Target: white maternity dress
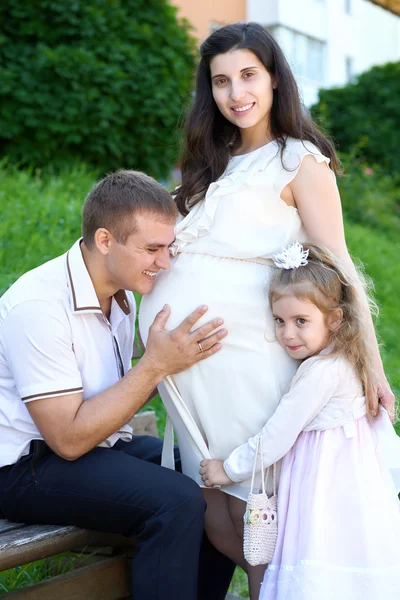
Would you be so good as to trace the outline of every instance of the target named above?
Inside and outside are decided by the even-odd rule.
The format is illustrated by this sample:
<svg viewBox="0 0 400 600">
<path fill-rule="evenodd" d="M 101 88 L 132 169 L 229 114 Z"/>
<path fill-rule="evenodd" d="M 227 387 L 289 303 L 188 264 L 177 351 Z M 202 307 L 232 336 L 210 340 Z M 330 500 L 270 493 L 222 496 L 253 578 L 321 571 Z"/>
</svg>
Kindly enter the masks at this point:
<svg viewBox="0 0 400 600">
<path fill-rule="evenodd" d="M 181 453 L 183 472 L 203 486 L 199 473 L 199 462 L 205 458 L 226 459 L 233 450 L 258 432 L 274 412 L 282 395 L 286 393 L 299 363 L 290 358 L 275 339 L 273 321 L 267 297 L 269 279 L 274 268 L 270 258 L 293 241 L 306 241 L 306 235 L 297 210 L 287 205 L 280 197 L 282 190 L 296 176 L 304 156 L 312 155 L 318 163 L 330 161 L 311 143 L 288 138 L 282 161 L 276 140 L 248 154 L 232 157 L 223 175 L 209 187 L 205 197 L 176 226 L 175 258 L 170 270 L 158 274 L 153 291 L 142 299 L 139 318 L 141 336 L 146 344 L 149 327 L 166 302 L 172 306 L 167 328 L 173 329 L 192 311 L 203 303 L 210 308 L 197 326 L 215 317 L 222 317 L 228 332 L 221 351 L 181 373 L 167 378 L 159 388 L 164 403 L 175 430 Z M 221 489 L 241 499 L 247 499 L 250 484 L 247 480 Z M 171 431 L 167 424 L 163 461 L 164 466 L 172 466 Z"/>
</svg>

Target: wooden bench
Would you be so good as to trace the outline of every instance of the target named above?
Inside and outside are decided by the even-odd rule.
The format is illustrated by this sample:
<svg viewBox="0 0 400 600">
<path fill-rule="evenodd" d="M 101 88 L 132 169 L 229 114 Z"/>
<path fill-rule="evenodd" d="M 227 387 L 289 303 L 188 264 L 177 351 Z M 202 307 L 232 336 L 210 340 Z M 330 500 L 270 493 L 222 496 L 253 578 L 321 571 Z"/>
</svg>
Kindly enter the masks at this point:
<svg viewBox="0 0 400 600">
<path fill-rule="evenodd" d="M 10 600 L 117 600 L 130 598 L 130 585 L 131 563 L 134 552 L 134 539 L 67 526 L 28 525 L 0 520 L 0 572 L 60 553 L 72 550 L 81 553 L 77 561 L 78 566 L 68 573 L 56 575 L 39 583 L 6 594 Z M 131 422 L 135 434 L 140 435 L 146 434 L 157 436 L 157 427 L 154 411 L 149 411 L 137 414 Z"/>
</svg>

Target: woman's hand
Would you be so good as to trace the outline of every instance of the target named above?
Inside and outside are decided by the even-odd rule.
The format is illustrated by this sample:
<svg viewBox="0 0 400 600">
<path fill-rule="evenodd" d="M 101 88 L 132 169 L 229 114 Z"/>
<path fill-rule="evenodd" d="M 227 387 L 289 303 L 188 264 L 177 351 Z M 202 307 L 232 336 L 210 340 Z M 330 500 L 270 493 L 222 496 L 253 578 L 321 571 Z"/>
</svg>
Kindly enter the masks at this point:
<svg viewBox="0 0 400 600">
<path fill-rule="evenodd" d="M 387 380 L 384 373 L 377 379 L 378 396 L 379 400 L 384 408 L 386 409 L 391 420 L 393 423 L 395 416 L 395 397 Z M 376 410 L 377 407 L 371 407 L 372 411 Z"/>
<path fill-rule="evenodd" d="M 205 486 L 210 488 L 218 486 L 219 487 L 223 485 L 231 485 L 233 482 L 227 475 L 223 467 L 223 461 L 212 459 L 207 459 L 202 461 L 201 460 L 199 473 L 201 474 L 202 481 L 204 482 Z"/>
</svg>

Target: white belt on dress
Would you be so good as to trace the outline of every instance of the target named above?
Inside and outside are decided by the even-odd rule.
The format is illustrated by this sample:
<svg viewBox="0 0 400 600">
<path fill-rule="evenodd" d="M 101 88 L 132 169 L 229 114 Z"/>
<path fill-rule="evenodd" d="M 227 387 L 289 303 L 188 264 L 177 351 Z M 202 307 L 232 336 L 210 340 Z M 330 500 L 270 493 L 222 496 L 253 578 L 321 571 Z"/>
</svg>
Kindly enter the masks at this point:
<svg viewBox="0 0 400 600">
<path fill-rule="evenodd" d="M 209 256 L 213 258 L 218 258 L 222 259 L 253 263 L 272 267 L 277 268 L 274 262 L 271 258 L 261 257 L 249 258 L 231 257 L 221 256 L 203 252 L 193 252 L 186 250 L 181 251 L 183 252 L 178 252 L 176 256 L 179 256 L 179 254 L 190 254 L 202 256 Z"/>
</svg>

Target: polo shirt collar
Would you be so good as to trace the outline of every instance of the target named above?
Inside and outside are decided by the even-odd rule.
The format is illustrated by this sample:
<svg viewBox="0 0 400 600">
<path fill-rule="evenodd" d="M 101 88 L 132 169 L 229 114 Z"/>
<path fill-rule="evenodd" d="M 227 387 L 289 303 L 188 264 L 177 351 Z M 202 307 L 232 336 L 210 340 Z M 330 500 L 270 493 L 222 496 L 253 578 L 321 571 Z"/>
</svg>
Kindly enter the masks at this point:
<svg viewBox="0 0 400 600">
<path fill-rule="evenodd" d="M 79 238 L 66 254 L 66 267 L 69 286 L 72 312 L 75 314 L 96 313 L 102 314 L 102 312 L 94 286 L 84 261 L 80 246 L 83 238 Z M 119 290 L 113 297 L 121 310 L 126 315 L 130 314 L 130 306 L 126 294 L 124 290 Z"/>
</svg>

